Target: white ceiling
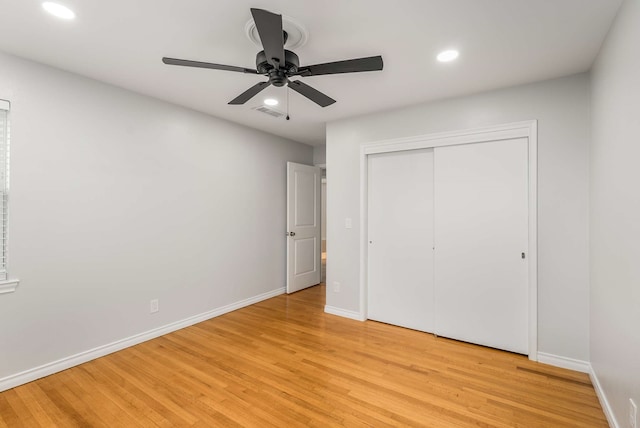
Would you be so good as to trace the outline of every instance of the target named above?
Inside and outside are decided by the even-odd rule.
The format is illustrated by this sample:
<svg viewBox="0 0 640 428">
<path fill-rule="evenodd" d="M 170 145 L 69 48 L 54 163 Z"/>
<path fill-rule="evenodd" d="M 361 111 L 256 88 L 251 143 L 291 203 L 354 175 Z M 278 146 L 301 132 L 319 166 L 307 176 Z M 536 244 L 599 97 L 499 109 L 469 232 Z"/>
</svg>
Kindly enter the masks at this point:
<svg viewBox="0 0 640 428">
<path fill-rule="evenodd" d="M 63 21 L 46 14 L 37 0 L 0 0 L 0 50 L 77 73 L 291 139 L 313 145 L 324 144 L 326 122 L 357 115 L 581 72 L 589 69 L 612 22 L 621 0 L 325 0 L 320 1 L 268 0 L 59 0 L 77 13 L 75 21 Z M 305 46 L 295 50 L 303 65 L 382 54 L 385 63 L 383 71 L 357 74 L 308 77 L 304 81 L 337 100 L 335 104 L 324 109 L 290 91 L 290 122 L 251 110 L 269 95 L 285 101 L 286 89 L 271 87 L 243 106 L 231 106 L 226 103 L 265 77 L 220 71 L 162 65 L 161 57 L 166 56 L 254 68 L 258 48 L 245 36 L 244 27 L 250 19 L 250 7 L 257 7 L 292 17 L 306 26 L 310 36 Z M 459 49 L 462 57 L 454 63 L 442 64 L 434 61 L 438 51 L 451 47 Z"/>
</svg>

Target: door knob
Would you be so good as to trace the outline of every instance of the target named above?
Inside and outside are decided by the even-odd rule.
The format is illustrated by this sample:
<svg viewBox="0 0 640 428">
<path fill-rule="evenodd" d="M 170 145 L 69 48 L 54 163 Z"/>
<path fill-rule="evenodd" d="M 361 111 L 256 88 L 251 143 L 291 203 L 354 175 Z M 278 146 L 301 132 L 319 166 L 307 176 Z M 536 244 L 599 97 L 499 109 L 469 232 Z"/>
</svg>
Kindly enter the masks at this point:
<svg viewBox="0 0 640 428">
<path fill-rule="evenodd" d="M 288 232 L 287 235 L 289 236 L 293 236 L 291 237 L 295 236 L 295 232 Z"/>
</svg>

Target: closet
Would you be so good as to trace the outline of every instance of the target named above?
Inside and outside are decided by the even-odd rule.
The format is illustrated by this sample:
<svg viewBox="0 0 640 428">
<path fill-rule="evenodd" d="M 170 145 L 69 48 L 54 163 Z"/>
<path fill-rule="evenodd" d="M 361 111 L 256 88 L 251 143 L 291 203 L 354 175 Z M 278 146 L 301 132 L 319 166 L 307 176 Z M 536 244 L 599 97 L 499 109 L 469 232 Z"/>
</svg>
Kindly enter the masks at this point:
<svg viewBox="0 0 640 428">
<path fill-rule="evenodd" d="M 368 281 L 367 296 L 368 318 L 473 343 L 525 354 L 529 353 L 529 288 L 528 284 L 529 196 L 529 150 L 527 137 L 367 155 Z"/>
</svg>

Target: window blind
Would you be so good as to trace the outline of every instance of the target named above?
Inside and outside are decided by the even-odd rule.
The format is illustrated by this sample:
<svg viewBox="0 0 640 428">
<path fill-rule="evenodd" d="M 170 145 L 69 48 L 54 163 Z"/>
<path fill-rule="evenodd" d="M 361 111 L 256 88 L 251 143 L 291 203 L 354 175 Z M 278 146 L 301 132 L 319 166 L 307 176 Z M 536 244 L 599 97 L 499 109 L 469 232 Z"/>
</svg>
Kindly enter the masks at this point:
<svg viewBox="0 0 640 428">
<path fill-rule="evenodd" d="M 8 104 L 0 103 L 0 229 L 0 281 L 7 279 L 7 241 L 8 209 L 7 211 L 8 199 L 9 143 Z"/>
</svg>

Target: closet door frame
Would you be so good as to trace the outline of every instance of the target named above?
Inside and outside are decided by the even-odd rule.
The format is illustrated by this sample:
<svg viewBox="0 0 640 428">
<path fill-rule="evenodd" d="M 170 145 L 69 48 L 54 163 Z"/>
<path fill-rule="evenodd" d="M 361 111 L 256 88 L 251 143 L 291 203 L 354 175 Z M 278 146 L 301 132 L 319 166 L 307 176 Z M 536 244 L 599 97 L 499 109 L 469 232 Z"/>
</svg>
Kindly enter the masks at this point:
<svg viewBox="0 0 640 428">
<path fill-rule="evenodd" d="M 368 311 L 367 305 L 368 273 L 368 156 L 374 154 L 457 145 L 523 138 L 527 138 L 528 142 L 528 274 L 528 321 L 529 345 L 528 354 L 529 360 L 538 361 L 537 348 L 537 287 L 537 204 L 537 120 L 527 121 L 470 129 L 363 143 L 360 147 L 360 273 L 360 319 L 367 319 Z"/>
</svg>

